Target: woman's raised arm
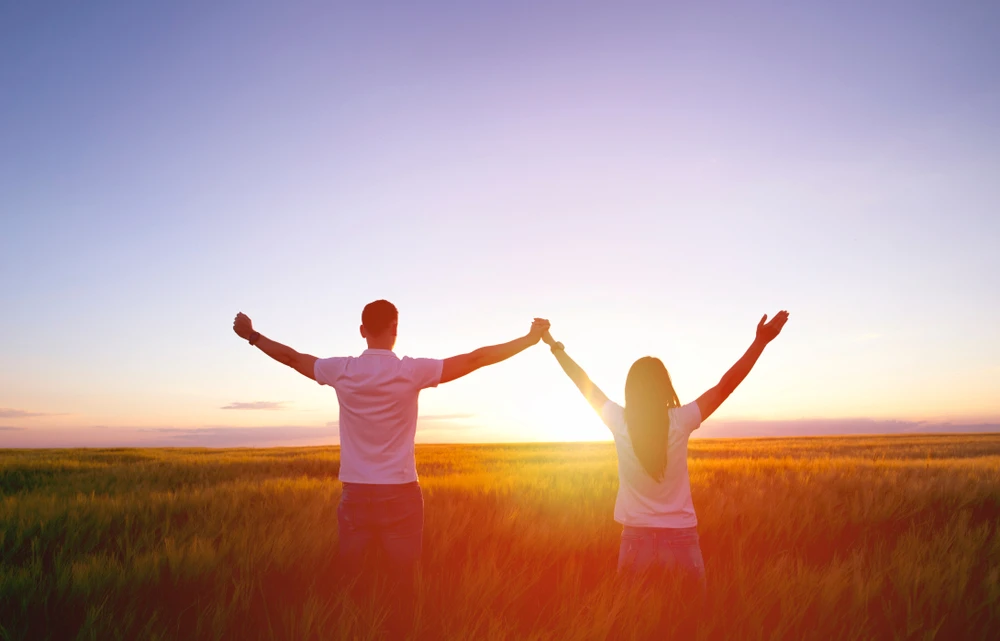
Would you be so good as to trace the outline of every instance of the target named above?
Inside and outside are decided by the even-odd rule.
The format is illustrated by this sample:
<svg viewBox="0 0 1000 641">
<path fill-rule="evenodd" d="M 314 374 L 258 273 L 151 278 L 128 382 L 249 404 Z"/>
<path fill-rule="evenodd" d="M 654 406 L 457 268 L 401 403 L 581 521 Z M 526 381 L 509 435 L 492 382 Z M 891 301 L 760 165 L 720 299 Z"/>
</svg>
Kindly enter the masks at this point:
<svg viewBox="0 0 1000 641">
<path fill-rule="evenodd" d="M 575 384 L 592 407 L 600 414 L 609 400 L 605 394 L 591 381 L 589 377 L 575 361 L 568 356 L 562 344 L 554 340 L 547 330 L 542 336 L 542 340 L 551 347 L 552 352 L 564 371 Z"/>
<path fill-rule="evenodd" d="M 757 327 L 755 339 L 747 351 L 726 373 L 717 385 L 704 393 L 697 399 L 702 421 L 706 420 L 736 388 L 746 377 L 760 356 L 765 346 L 779 334 L 783 326 L 788 319 L 788 312 L 782 310 L 768 323 L 766 313 L 762 318 Z"/>
</svg>

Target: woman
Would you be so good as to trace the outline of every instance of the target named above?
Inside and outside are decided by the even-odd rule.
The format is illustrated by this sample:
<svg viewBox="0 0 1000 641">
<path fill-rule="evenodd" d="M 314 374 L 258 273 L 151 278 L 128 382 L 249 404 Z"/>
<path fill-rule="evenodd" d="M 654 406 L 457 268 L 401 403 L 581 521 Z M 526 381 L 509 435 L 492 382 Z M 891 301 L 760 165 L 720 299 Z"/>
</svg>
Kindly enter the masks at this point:
<svg viewBox="0 0 1000 641">
<path fill-rule="evenodd" d="M 563 346 L 546 332 L 543 336 L 559 363 L 612 432 L 618 456 L 619 484 L 614 517 L 623 527 L 618 563 L 619 573 L 642 571 L 656 567 L 679 571 L 705 586 L 705 570 L 696 527 L 697 521 L 692 501 L 687 466 L 687 448 L 689 434 L 712 414 L 745 378 L 769 342 L 777 337 L 788 318 L 787 311 L 781 311 L 768 323 L 766 314 L 758 324 L 755 339 L 747 351 L 713 388 L 704 393 L 694 402 L 681 406 L 669 375 L 661 360 L 651 357 L 642 357 L 631 366 L 625 385 L 625 407 L 612 402 L 592 382 L 584 371 L 568 356 Z"/>
</svg>

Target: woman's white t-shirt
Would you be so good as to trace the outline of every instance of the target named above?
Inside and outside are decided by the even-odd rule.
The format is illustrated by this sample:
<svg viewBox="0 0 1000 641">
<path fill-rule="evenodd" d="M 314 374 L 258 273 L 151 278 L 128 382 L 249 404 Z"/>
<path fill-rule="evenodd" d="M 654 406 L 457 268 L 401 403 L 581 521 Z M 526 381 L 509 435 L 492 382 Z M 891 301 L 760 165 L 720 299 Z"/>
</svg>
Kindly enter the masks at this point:
<svg viewBox="0 0 1000 641">
<path fill-rule="evenodd" d="M 668 437 L 667 465 L 662 480 L 658 482 L 645 471 L 635 454 L 626 425 L 624 407 L 610 401 L 602 409 L 601 418 L 613 433 L 618 458 L 619 486 L 613 519 L 621 524 L 636 527 L 683 528 L 696 527 L 697 521 L 691 495 L 687 461 L 688 438 L 691 432 L 701 424 L 701 413 L 696 401 L 669 411 L 670 426 Z"/>
</svg>

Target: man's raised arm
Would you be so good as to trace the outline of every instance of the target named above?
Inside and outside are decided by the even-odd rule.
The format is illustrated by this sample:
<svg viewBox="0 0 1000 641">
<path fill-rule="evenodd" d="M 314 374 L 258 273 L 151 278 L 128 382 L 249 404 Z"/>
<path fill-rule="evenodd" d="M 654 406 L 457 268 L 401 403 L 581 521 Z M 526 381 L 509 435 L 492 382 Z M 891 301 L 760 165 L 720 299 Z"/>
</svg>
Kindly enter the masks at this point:
<svg viewBox="0 0 1000 641">
<path fill-rule="evenodd" d="M 249 341 L 251 345 L 256 347 L 276 361 L 292 368 L 310 379 L 315 380 L 314 370 L 317 357 L 300 353 L 289 347 L 268 338 L 253 330 L 251 319 L 241 312 L 236 315 L 233 326 L 234 332 L 242 338 Z"/>
<path fill-rule="evenodd" d="M 535 318 L 527 335 L 506 343 L 481 348 L 469 353 L 448 358 L 443 361 L 440 383 L 446 383 L 462 377 L 482 367 L 495 364 L 507 359 L 519 353 L 525 349 L 539 342 L 543 333 L 548 330 L 549 324 L 548 320 Z"/>
</svg>

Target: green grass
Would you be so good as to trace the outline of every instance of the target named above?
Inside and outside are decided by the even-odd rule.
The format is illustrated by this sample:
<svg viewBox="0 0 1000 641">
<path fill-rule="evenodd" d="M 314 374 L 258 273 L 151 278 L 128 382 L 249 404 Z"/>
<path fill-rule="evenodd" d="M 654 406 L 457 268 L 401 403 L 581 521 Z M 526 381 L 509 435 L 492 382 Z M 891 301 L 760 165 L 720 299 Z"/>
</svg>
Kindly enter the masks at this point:
<svg viewBox="0 0 1000 641">
<path fill-rule="evenodd" d="M 624 588 L 614 578 L 620 527 L 611 520 L 617 483 L 614 449 L 610 444 L 460 446 L 417 446 L 417 459 L 426 504 L 425 537 L 416 637 L 422 639 L 540 639 L 663 638 L 673 631 L 704 639 L 994 639 L 1000 626 L 1000 435 L 860 438 L 738 439 L 693 441 L 690 474 L 711 591 L 700 616 L 672 583 Z M 374 595 L 352 601 L 336 565 L 339 451 L 332 447 L 253 450 L 160 449 L 0 451 L 0 639 L 370 639 L 382 612 Z"/>
</svg>

